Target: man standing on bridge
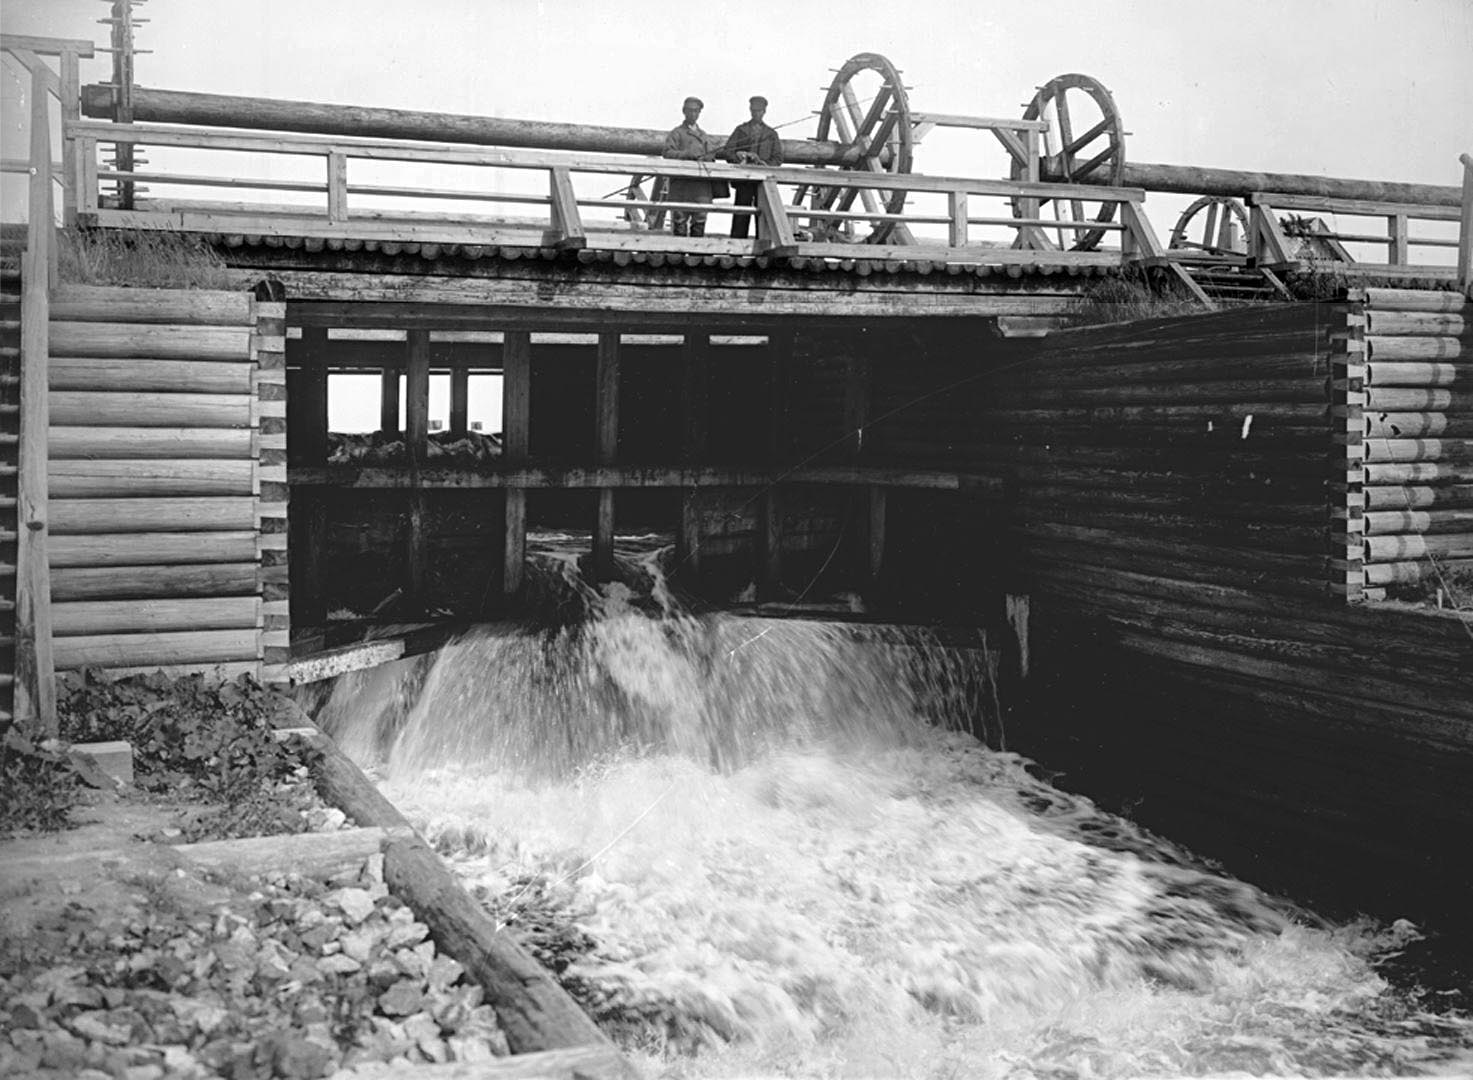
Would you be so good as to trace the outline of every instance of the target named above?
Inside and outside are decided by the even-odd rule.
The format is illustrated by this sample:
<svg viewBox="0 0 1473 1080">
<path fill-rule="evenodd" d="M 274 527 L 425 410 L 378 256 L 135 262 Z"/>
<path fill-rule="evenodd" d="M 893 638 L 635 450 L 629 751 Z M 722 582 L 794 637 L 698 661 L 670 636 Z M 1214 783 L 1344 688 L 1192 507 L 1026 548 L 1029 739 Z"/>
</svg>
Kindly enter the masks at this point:
<svg viewBox="0 0 1473 1080">
<path fill-rule="evenodd" d="M 697 123 L 704 104 L 698 97 L 685 98 L 683 105 L 684 122 L 668 133 L 662 156 L 666 158 L 709 162 L 716 158 L 716 149 L 710 137 Z M 667 199 L 672 202 L 710 204 L 716 196 L 724 197 L 728 192 L 726 182 L 688 177 L 671 177 L 668 182 Z M 677 236 L 704 236 L 707 216 L 705 211 L 672 210 L 672 233 Z"/>
<path fill-rule="evenodd" d="M 737 126 L 727 140 L 721 155 L 734 164 L 778 166 L 783 162 L 781 142 L 776 131 L 763 122 L 768 103 L 766 97 L 754 96 L 749 99 L 750 120 Z M 749 181 L 735 181 L 733 206 L 755 206 L 758 183 Z M 733 214 L 731 232 L 733 238 L 747 238 L 750 218 L 755 215 Z M 756 235 L 762 236 L 760 217 Z"/>
</svg>

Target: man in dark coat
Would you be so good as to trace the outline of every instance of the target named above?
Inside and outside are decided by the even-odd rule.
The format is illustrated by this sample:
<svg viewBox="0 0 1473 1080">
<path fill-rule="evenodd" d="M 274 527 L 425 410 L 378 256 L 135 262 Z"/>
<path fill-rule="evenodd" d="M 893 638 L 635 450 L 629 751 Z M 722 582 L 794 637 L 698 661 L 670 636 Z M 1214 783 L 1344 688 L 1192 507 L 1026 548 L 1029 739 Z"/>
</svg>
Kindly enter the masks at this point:
<svg viewBox="0 0 1473 1080">
<path fill-rule="evenodd" d="M 722 156 L 734 164 L 778 166 L 783 162 L 781 143 L 777 132 L 763 122 L 768 102 L 762 95 L 749 98 L 750 120 L 737 126 L 726 142 Z M 738 180 L 734 185 L 735 196 L 733 201 L 735 206 L 755 206 L 758 183 Z M 731 234 L 732 238 L 747 238 L 749 219 L 755 215 L 733 214 Z M 759 220 L 757 235 L 761 236 L 762 232 Z"/>
<path fill-rule="evenodd" d="M 666 158 L 696 161 L 713 161 L 717 153 L 712 138 L 696 123 L 704 105 L 698 97 L 686 97 L 682 110 L 685 121 L 667 134 L 662 156 Z M 701 178 L 670 177 L 666 197 L 671 202 L 710 204 L 713 200 L 713 193 L 725 197 L 726 190 L 716 191 L 712 181 Z M 704 236 L 707 217 L 706 211 L 671 210 L 672 232 L 678 236 Z M 726 188 L 725 181 L 720 181 L 720 188 Z"/>
</svg>

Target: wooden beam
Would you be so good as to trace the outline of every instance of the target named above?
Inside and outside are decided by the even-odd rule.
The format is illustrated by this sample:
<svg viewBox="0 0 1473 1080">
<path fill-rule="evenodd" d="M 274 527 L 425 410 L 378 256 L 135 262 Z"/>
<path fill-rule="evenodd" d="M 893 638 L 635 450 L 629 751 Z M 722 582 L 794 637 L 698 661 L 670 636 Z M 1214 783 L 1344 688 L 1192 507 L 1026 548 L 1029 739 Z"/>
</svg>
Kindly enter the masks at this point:
<svg viewBox="0 0 1473 1080">
<path fill-rule="evenodd" d="M 883 567 L 886 538 L 887 489 L 879 486 L 872 486 L 867 489 L 867 552 L 868 558 L 866 579 L 871 586 L 878 581 Z"/>
<path fill-rule="evenodd" d="M 619 333 L 604 333 L 599 335 L 596 355 L 595 430 L 595 463 L 599 465 L 613 465 L 617 456 L 619 415 L 620 343 Z M 592 542 L 593 565 L 596 577 L 601 581 L 612 580 L 614 572 L 615 498 L 613 488 L 600 488 L 597 497 L 597 510 Z"/>
<path fill-rule="evenodd" d="M 453 436 L 464 436 L 469 429 L 469 410 L 468 393 L 469 369 L 465 367 L 455 367 L 450 371 L 450 395 L 448 433 Z"/>
<path fill-rule="evenodd" d="M 509 468 L 525 464 L 529 448 L 529 437 L 531 358 L 530 333 L 524 330 L 513 330 L 506 333 L 502 350 L 503 366 L 503 461 Z M 526 529 L 526 490 L 520 487 L 508 487 L 505 496 L 505 513 L 503 573 L 503 594 L 511 597 L 520 592 L 524 577 Z"/>
<path fill-rule="evenodd" d="M 1459 155 L 1464 170 L 1461 198 L 1459 241 L 1457 261 L 1457 281 L 1469 297 L 1473 299 L 1473 156 L 1466 153 Z"/>
<path fill-rule="evenodd" d="M 387 435 L 397 435 L 400 431 L 401 371 L 396 367 L 382 369 L 380 389 L 380 431 Z"/>
<path fill-rule="evenodd" d="M 22 258 L 21 347 L 17 497 L 17 522 L 14 717 L 34 719 L 47 734 L 56 735 L 57 728 L 48 536 L 49 343 L 50 252 L 54 244 L 49 168 L 44 170 L 29 182 L 27 248 Z M 32 81 L 30 160 L 49 164 L 51 160 L 49 116 L 43 82 L 37 75 Z"/>
<path fill-rule="evenodd" d="M 587 241 L 569 171 L 566 167 L 555 167 L 549 169 L 552 224 L 552 230 L 560 236 L 555 245 L 562 250 L 577 250 L 586 246 Z"/>
<path fill-rule="evenodd" d="M 410 460 L 422 464 L 428 457 L 430 349 L 428 331 L 415 329 L 408 332 L 406 339 L 406 442 Z"/>
<path fill-rule="evenodd" d="M 709 416 L 709 384 L 710 336 L 691 334 L 684 338 L 681 355 L 682 375 L 683 457 L 688 466 L 695 468 L 703 464 L 707 449 Z M 700 533 L 699 506 L 695 487 L 682 490 L 677 556 L 681 574 L 699 582 L 700 566 Z"/>
<path fill-rule="evenodd" d="M 347 155 L 341 152 L 335 151 L 327 154 L 327 199 L 328 221 L 335 223 L 342 223 L 348 221 L 347 191 Z"/>
</svg>

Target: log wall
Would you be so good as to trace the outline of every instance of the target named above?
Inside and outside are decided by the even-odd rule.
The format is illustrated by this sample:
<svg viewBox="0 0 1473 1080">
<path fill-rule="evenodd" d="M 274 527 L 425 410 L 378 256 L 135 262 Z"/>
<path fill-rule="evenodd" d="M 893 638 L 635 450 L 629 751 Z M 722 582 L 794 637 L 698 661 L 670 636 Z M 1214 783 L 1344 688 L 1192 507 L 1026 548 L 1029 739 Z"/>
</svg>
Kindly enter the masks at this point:
<svg viewBox="0 0 1473 1080">
<path fill-rule="evenodd" d="M 1388 308 L 1391 296 L 1372 294 L 1362 302 L 1274 307 L 1066 332 L 1027 342 L 934 339 L 908 346 L 909 361 L 875 366 L 872 396 L 878 442 L 887 462 L 972 470 L 1001 479 L 1004 498 L 986 505 L 966 495 L 932 510 L 980 538 L 968 557 L 974 589 L 1027 597 L 1027 677 L 1008 717 L 1007 742 L 1064 774 L 1062 780 L 1263 884 L 1390 915 L 1445 914 L 1466 899 L 1466 864 L 1448 856 L 1473 828 L 1473 623 L 1465 614 L 1395 603 L 1353 604 L 1361 544 L 1367 582 L 1379 567 L 1377 501 L 1393 496 L 1374 468 L 1406 454 L 1433 500 L 1460 498 L 1455 446 L 1412 439 L 1371 448 L 1380 353 L 1384 371 L 1402 372 L 1392 350 L 1433 348 L 1460 355 L 1468 339 L 1438 312 L 1439 335 L 1404 333 L 1431 323 Z M 1423 383 L 1419 425 L 1459 423 L 1457 386 Z M 1398 545 L 1459 535 L 1425 530 L 1449 517 L 1383 519 L 1403 526 Z M 1352 502 L 1364 453 L 1364 513 Z M 1439 377 L 1457 381 L 1456 359 Z"/>
<path fill-rule="evenodd" d="M 1375 600 L 1400 590 L 1440 592 L 1445 600 L 1473 602 L 1462 583 L 1473 566 L 1473 305 L 1457 292 L 1368 288 L 1352 295 L 1357 302 L 1342 369 L 1336 375 L 1345 398 L 1346 518 L 1355 524 L 1347 538 L 1350 557 L 1347 592 Z"/>
<path fill-rule="evenodd" d="M 270 681 L 289 657 L 286 531 L 284 306 L 258 302 L 246 293 L 63 286 L 53 297 L 50 326 L 49 528 L 56 669 L 81 668 L 247 671 Z"/>
</svg>

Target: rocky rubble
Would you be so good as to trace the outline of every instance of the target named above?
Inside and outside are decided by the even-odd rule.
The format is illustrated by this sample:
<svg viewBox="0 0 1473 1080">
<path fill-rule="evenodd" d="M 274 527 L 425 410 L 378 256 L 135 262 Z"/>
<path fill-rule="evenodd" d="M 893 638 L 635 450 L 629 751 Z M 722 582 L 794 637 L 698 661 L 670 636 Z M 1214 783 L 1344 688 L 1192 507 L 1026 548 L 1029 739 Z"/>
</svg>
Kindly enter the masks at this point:
<svg viewBox="0 0 1473 1080">
<path fill-rule="evenodd" d="M 484 1061 L 508 1053 L 506 1041 L 479 987 L 463 979 L 461 965 L 438 952 L 412 911 L 388 893 L 382 879 L 382 856 L 374 856 L 362 870 L 323 883 L 293 875 L 228 882 L 183 881 L 186 871 L 133 881 L 138 902 L 123 920 L 99 920 L 95 911 L 75 902 L 24 940 L 8 939 L 0 949 L 0 1047 L 0 1075 L 112 1080 L 318 1078 L 386 1062 Z"/>
</svg>

